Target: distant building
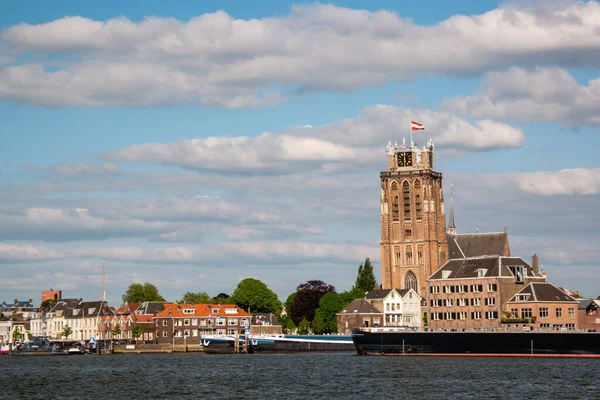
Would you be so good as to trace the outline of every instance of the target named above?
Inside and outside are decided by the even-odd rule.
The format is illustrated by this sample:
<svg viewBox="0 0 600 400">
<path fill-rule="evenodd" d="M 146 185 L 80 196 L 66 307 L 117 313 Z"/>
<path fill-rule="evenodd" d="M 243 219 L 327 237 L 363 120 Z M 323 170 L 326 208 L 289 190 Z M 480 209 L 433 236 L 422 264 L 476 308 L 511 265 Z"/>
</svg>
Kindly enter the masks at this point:
<svg viewBox="0 0 600 400">
<path fill-rule="evenodd" d="M 596 299 L 579 299 L 577 313 L 577 320 L 578 328 L 585 330 L 592 331 L 600 332 L 600 296 Z"/>
<path fill-rule="evenodd" d="M 501 319 L 507 303 L 514 295 L 531 282 L 545 282 L 547 278 L 520 258 L 516 257 L 497 256 L 477 257 L 449 260 L 430 277 L 427 282 L 427 289 L 428 325 L 430 329 L 439 329 L 458 330 L 476 328 L 496 329 L 501 327 Z"/>
<path fill-rule="evenodd" d="M 352 329 L 360 327 L 365 327 L 382 326 L 384 319 L 384 313 L 375 306 L 367 301 L 363 298 L 360 298 L 353 301 L 341 310 L 337 315 L 337 330 L 339 334 L 347 335 L 351 333 Z"/>
<path fill-rule="evenodd" d="M 251 315 L 236 305 L 230 304 L 165 304 L 165 309 L 156 315 L 154 319 L 157 343 L 162 344 L 181 345 L 200 344 L 200 335 L 205 334 L 230 335 L 245 333 L 245 326 L 251 324 Z"/>
<path fill-rule="evenodd" d="M 54 301 L 58 301 L 62 299 L 62 292 L 61 290 L 57 290 L 49 289 L 51 290 L 46 290 L 42 291 L 42 295 L 41 300 L 42 303 L 49 300 Z"/>
<path fill-rule="evenodd" d="M 507 304 L 510 313 L 505 320 L 505 327 L 515 326 L 513 327 L 529 326 L 535 330 L 546 330 L 550 331 L 573 330 L 577 329 L 577 317 L 578 301 L 574 298 L 559 288 L 548 282 L 531 282 L 512 297 Z"/>
<path fill-rule="evenodd" d="M 373 305 L 384 313 L 383 326 L 403 326 L 416 329 L 420 329 L 422 324 L 421 311 L 421 297 L 412 289 L 376 289 L 369 292 L 365 295 L 365 300 Z"/>
<path fill-rule="evenodd" d="M 70 326 L 72 331 L 69 339 L 84 341 L 88 341 L 92 338 L 97 339 L 99 336 L 98 326 L 103 316 L 107 316 L 113 314 L 105 301 L 81 301 L 74 307 L 66 310 L 64 314 L 64 326 Z"/>
<path fill-rule="evenodd" d="M 254 314 L 252 317 L 250 329 L 251 329 L 251 334 L 255 334 L 259 335 L 264 334 L 282 334 L 282 328 L 277 317 L 271 313 L 261 313 L 259 314 Z"/>
</svg>

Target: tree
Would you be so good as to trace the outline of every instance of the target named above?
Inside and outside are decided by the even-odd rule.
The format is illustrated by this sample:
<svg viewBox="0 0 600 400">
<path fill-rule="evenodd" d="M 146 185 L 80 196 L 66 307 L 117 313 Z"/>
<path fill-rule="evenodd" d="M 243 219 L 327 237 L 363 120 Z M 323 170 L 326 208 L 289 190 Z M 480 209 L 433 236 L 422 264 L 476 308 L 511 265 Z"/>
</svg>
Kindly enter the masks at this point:
<svg viewBox="0 0 600 400">
<path fill-rule="evenodd" d="M 215 301 L 205 292 L 191 293 L 193 292 L 186 292 L 183 297 L 180 303 L 191 304 L 211 304 Z"/>
<path fill-rule="evenodd" d="M 136 341 L 142 336 L 142 329 L 141 325 L 137 324 L 133 327 L 132 331 L 132 335 Z"/>
<path fill-rule="evenodd" d="M 315 313 L 315 318 L 312 324 L 313 331 L 316 333 L 337 333 L 337 315 L 344 307 L 347 303 L 343 294 L 339 294 L 332 292 L 328 292 L 319 300 L 319 306 Z"/>
<path fill-rule="evenodd" d="M 146 283 L 142 284 L 138 283 L 132 283 L 128 288 L 122 296 L 123 303 L 130 303 L 151 301 L 155 301 L 164 302 L 165 300 L 159 293 L 158 288 L 154 285 L 150 283 Z"/>
<path fill-rule="evenodd" d="M 335 292 L 335 288 L 331 285 L 319 280 L 312 280 L 298 286 L 296 293 L 290 305 L 288 312 L 295 324 L 300 328 L 300 323 L 305 317 L 310 323 L 314 318 L 316 309 L 318 308 L 321 297 L 329 292 Z"/>
<path fill-rule="evenodd" d="M 12 335 L 13 342 L 19 342 L 21 341 L 23 336 L 19 330 L 15 328 Z"/>
<path fill-rule="evenodd" d="M 65 337 L 67 339 L 72 334 L 72 330 L 70 326 L 68 326 L 68 325 L 64 327 L 62 332 L 61 333 L 61 337 Z"/>
<path fill-rule="evenodd" d="M 310 330 L 310 325 L 309 321 L 305 318 L 303 318 L 300 322 L 298 326 L 298 332 L 300 335 L 304 335 L 309 334 Z"/>
<path fill-rule="evenodd" d="M 278 315 L 281 313 L 281 303 L 276 294 L 267 287 L 264 283 L 259 280 L 251 278 L 246 278 L 240 282 L 229 299 L 230 302 L 237 305 L 243 309 L 248 310 L 253 313 L 272 313 Z"/>
<path fill-rule="evenodd" d="M 279 321 L 281 325 L 283 333 L 288 334 L 292 333 L 296 328 L 296 326 L 292 320 L 289 315 L 285 314 L 287 315 L 282 315 L 279 317 Z"/>
<path fill-rule="evenodd" d="M 215 303 L 220 303 L 218 304 L 228 303 L 228 300 L 230 296 L 227 294 L 222 292 L 217 295 L 218 296 L 213 297 L 214 304 Z"/>
<path fill-rule="evenodd" d="M 353 288 L 361 288 L 365 293 L 369 291 L 376 287 L 376 282 L 373 271 L 373 268 L 369 258 L 365 258 L 364 267 L 362 263 L 359 267 L 357 275 L 356 282 Z"/>
<path fill-rule="evenodd" d="M 115 337 L 121 334 L 121 330 L 119 325 L 117 325 L 113 328 L 112 333 L 113 337 Z"/>
</svg>

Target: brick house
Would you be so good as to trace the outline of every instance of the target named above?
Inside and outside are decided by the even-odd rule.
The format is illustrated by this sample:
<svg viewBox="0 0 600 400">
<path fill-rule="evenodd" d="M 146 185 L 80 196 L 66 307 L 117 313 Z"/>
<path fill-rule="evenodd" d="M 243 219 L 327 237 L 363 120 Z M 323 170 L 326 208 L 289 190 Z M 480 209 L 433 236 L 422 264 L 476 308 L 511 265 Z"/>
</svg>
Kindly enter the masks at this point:
<svg viewBox="0 0 600 400">
<path fill-rule="evenodd" d="M 234 304 L 165 304 L 165 309 L 156 315 L 154 319 L 154 325 L 156 341 L 160 344 L 183 345 L 200 344 L 200 336 L 204 334 L 229 335 L 244 334 L 246 325 L 250 326 L 252 316 Z"/>
<path fill-rule="evenodd" d="M 600 332 L 600 295 L 596 300 L 589 299 L 579 299 L 577 315 L 577 324 L 579 328 L 584 330 Z"/>
<path fill-rule="evenodd" d="M 578 302 L 577 300 L 549 282 L 531 282 L 512 297 L 507 304 L 510 314 L 507 318 L 504 319 L 504 327 L 517 327 L 528 326 L 535 330 L 557 331 L 566 330 L 575 330 L 577 327 L 577 316 Z"/>
<path fill-rule="evenodd" d="M 359 298 L 354 300 L 340 311 L 337 315 L 337 333 L 346 335 L 350 334 L 353 328 L 377 326 L 382 326 L 384 319 L 384 313 L 375 306 L 363 298 Z"/>
<path fill-rule="evenodd" d="M 462 330 L 467 329 L 497 329 L 501 327 L 501 320 L 503 312 L 507 311 L 506 304 L 518 291 L 531 282 L 546 282 L 546 277 L 519 257 L 508 257 L 496 255 L 455 259 L 449 260 L 432 275 L 427 281 L 427 307 L 428 325 L 430 329 Z"/>
</svg>

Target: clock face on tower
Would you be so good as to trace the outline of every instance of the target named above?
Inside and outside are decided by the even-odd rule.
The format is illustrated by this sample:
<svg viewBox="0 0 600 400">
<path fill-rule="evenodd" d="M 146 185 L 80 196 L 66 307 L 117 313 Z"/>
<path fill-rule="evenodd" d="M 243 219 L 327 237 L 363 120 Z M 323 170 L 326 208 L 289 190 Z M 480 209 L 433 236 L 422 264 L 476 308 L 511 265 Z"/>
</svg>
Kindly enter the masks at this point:
<svg viewBox="0 0 600 400">
<path fill-rule="evenodd" d="M 401 152 L 399 153 L 398 154 L 398 166 L 400 167 L 411 166 L 413 165 L 412 152 Z"/>
</svg>

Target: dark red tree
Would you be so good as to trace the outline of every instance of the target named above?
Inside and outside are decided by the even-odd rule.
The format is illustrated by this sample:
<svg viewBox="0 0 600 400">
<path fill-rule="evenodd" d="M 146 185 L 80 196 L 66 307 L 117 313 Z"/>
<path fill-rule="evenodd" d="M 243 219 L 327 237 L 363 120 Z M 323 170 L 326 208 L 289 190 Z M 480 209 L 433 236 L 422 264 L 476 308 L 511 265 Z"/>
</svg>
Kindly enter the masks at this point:
<svg viewBox="0 0 600 400">
<path fill-rule="evenodd" d="M 319 307 L 319 301 L 324 294 L 331 292 L 335 292 L 335 288 L 320 280 L 311 280 L 302 284 L 297 287 L 296 295 L 293 300 L 290 306 L 289 314 L 296 326 L 305 318 L 311 323 L 314 318 L 316 309 Z"/>
</svg>

